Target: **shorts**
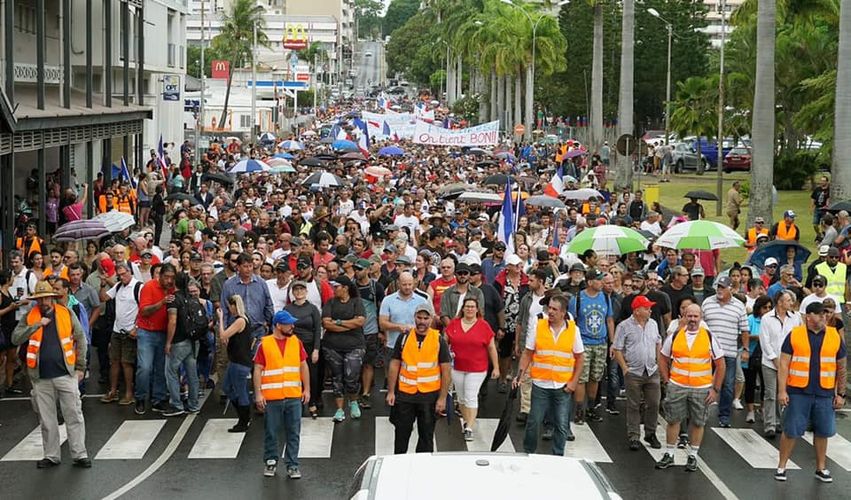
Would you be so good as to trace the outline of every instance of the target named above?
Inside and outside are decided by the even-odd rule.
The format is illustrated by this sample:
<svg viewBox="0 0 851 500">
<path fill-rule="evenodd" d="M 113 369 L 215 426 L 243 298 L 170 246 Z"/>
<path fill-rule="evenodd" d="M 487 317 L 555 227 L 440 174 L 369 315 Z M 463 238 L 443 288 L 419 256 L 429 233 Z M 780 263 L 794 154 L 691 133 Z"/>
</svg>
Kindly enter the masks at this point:
<svg viewBox="0 0 851 500">
<path fill-rule="evenodd" d="M 378 335 L 376 334 L 364 334 L 365 342 L 365 352 L 363 358 L 363 364 L 372 366 L 376 366 L 379 354 L 379 346 Z"/>
<path fill-rule="evenodd" d="M 151 201 L 149 200 L 140 200 L 138 203 L 140 208 L 150 208 L 151 206 Z"/>
<path fill-rule="evenodd" d="M 602 381 L 606 371 L 607 361 L 607 346 L 604 344 L 600 345 L 586 345 L 584 348 L 584 361 L 582 371 L 579 379 L 579 383 L 596 382 Z"/>
<path fill-rule="evenodd" d="M 514 342 L 516 333 L 515 333 L 514 329 L 508 329 L 511 331 L 506 331 L 503 337 L 498 342 L 498 358 L 510 358 L 514 353 Z"/>
<path fill-rule="evenodd" d="M 710 390 L 710 387 L 702 388 L 692 388 L 684 387 L 673 384 L 668 384 L 664 402 L 665 416 L 669 423 L 681 422 L 688 418 L 691 424 L 701 428 L 705 425 L 707 414 L 707 406 L 705 400 Z"/>
<path fill-rule="evenodd" d="M 135 365 L 137 356 L 137 341 L 133 338 L 115 333 L 114 332 L 110 338 L 108 353 L 110 362 L 115 363 L 120 362 Z"/>
<path fill-rule="evenodd" d="M 822 438 L 832 437 L 836 433 L 835 414 L 833 407 L 833 398 L 804 394 L 789 393 L 789 404 L 785 409 L 783 415 L 783 432 L 787 437 L 794 438 L 802 437 L 807 429 L 808 424 L 812 424 L 814 436 Z"/>
</svg>

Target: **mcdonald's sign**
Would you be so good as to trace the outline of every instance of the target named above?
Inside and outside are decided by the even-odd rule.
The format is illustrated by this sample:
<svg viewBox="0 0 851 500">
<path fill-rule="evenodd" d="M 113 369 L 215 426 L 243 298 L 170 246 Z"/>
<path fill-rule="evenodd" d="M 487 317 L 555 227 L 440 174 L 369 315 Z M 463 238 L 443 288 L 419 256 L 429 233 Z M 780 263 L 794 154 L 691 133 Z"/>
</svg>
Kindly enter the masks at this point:
<svg viewBox="0 0 851 500">
<path fill-rule="evenodd" d="M 229 61 L 223 60 L 213 60 L 211 63 L 211 78 L 216 79 L 227 79 L 229 74 Z"/>
<path fill-rule="evenodd" d="M 294 50 L 301 50 L 307 48 L 308 44 L 308 36 L 304 24 L 298 23 L 286 23 L 285 26 L 283 44 L 284 48 Z"/>
</svg>

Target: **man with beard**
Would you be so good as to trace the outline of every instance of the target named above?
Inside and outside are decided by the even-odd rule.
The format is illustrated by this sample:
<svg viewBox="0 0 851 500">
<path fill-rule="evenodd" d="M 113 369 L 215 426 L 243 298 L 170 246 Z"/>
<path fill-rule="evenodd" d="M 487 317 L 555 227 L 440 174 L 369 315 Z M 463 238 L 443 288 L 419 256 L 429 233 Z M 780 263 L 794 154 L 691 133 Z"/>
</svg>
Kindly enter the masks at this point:
<svg viewBox="0 0 851 500">
<path fill-rule="evenodd" d="M 634 298 L 639 295 L 643 295 L 655 303 L 651 308 L 651 317 L 656 323 L 660 327 L 660 331 L 666 331 L 671 319 L 671 312 L 668 299 L 663 293 L 650 290 L 646 285 L 647 275 L 643 270 L 632 273 L 633 289 L 635 292 L 625 297 L 622 302 L 624 304 L 631 304 Z M 628 319 L 632 312 L 630 308 L 622 307 L 619 316 L 615 322 L 617 324 Z"/>
<path fill-rule="evenodd" d="M 317 307 L 320 311 L 323 304 L 334 297 L 333 289 L 327 281 L 321 281 L 316 278 L 314 273 L 314 269 L 308 257 L 302 257 L 298 259 L 296 266 L 297 281 L 302 281 L 306 284 L 307 290 L 307 301 Z M 290 288 L 287 299 L 288 303 L 295 300 Z"/>
</svg>

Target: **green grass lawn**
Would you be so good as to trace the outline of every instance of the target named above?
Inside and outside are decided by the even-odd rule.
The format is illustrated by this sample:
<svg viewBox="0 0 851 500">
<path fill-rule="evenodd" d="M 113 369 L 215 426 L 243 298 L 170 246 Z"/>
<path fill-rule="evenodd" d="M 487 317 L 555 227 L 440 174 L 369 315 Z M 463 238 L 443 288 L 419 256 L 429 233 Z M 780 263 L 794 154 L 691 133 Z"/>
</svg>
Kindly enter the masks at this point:
<svg viewBox="0 0 851 500">
<path fill-rule="evenodd" d="M 655 184 L 660 187 L 660 202 L 666 208 L 678 212 L 687 201 L 683 196 L 687 192 L 693 190 L 703 190 L 716 193 L 716 173 L 713 171 L 701 176 L 690 174 L 674 176 L 670 183 L 657 184 L 657 177 L 642 176 L 642 188 Z M 790 209 L 797 213 L 797 224 L 801 232 L 800 241 L 803 245 L 813 250 L 813 259 L 816 254 L 814 240 L 815 234 L 811 223 L 812 217 L 810 210 L 809 190 L 778 192 L 778 203 L 773 206 L 773 221 L 781 220 L 784 211 Z M 737 173 L 733 174 L 724 174 L 724 182 L 721 212 L 721 216 L 716 216 L 716 201 L 703 201 L 707 219 L 727 224 L 728 220 L 725 213 L 726 194 L 735 180 L 746 182 L 750 179 L 750 173 Z M 722 258 L 726 266 L 735 262 L 744 262 L 747 257 L 747 251 L 743 248 L 722 250 Z M 749 207 L 746 199 L 740 219 L 741 224 L 737 232 L 744 234 Z"/>
</svg>

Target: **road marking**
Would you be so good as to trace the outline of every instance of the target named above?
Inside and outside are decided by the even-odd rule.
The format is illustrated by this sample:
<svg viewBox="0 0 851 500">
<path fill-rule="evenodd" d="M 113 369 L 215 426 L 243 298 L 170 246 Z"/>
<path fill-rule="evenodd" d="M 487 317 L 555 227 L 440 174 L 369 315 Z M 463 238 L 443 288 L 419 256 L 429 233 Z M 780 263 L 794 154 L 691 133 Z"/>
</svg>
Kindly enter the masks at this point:
<svg viewBox="0 0 851 500">
<path fill-rule="evenodd" d="M 847 471 L 851 472 L 851 443 L 843 437 L 836 433 L 833 437 L 828 438 L 828 442 L 827 457 L 835 462 Z M 813 444 L 813 434 L 810 432 L 806 432 L 804 438 L 808 443 Z"/>
<path fill-rule="evenodd" d="M 566 442 L 564 456 L 574 458 L 603 463 L 612 463 L 611 459 L 589 425 L 571 425 L 571 429 L 575 436 L 575 441 L 571 441 Z"/>
<path fill-rule="evenodd" d="M 166 423 L 166 419 L 157 419 L 155 420 L 125 420 L 94 458 L 98 460 L 109 459 L 142 459 Z"/>
<path fill-rule="evenodd" d="M 667 426 L 667 422 L 662 417 L 658 417 L 657 424 L 657 435 L 661 430 L 662 440 L 662 449 L 652 449 L 647 442 L 642 439 L 640 441 L 645 450 L 653 457 L 654 461 L 658 462 L 668 450 L 667 451 L 665 440 L 665 431 Z M 675 448 L 673 452 L 675 466 L 684 466 L 687 461 L 687 450 L 683 449 Z M 640 424 L 640 436 L 644 436 L 646 435 L 643 424 Z"/>
<path fill-rule="evenodd" d="M 5 397 L 0 399 L 0 403 L 4 402 L 21 401 L 32 401 L 32 398 L 29 396 L 17 396 L 15 397 Z M 101 398 L 106 394 L 86 394 L 81 396 L 83 398 Z"/>
<path fill-rule="evenodd" d="M 298 458 L 330 458 L 335 424 L 332 418 L 328 417 L 314 419 L 310 418 L 301 420 L 301 428 Z"/>
<path fill-rule="evenodd" d="M 746 461 L 751 467 L 761 469 L 776 469 L 779 458 L 779 451 L 762 438 L 757 432 L 752 429 L 716 428 L 711 429 Z M 787 464 L 787 469 L 801 469 L 793 461 L 789 460 Z"/>
<path fill-rule="evenodd" d="M 42 441 L 41 429 L 39 425 L 32 431 L 11 450 L 3 457 L 0 461 L 37 461 L 44 457 L 44 451 Z M 60 439 L 60 447 L 67 439 L 67 432 L 65 424 L 59 425 Z"/>
<path fill-rule="evenodd" d="M 380 416 L 375 416 L 375 454 L 379 456 L 391 455 L 394 454 L 395 426 L 391 424 L 388 417 Z M 407 453 L 415 453 L 417 443 L 419 438 L 416 423 L 415 421 L 409 441 L 408 449 Z M 433 446 L 434 451 L 437 451 L 436 439 Z"/>
<path fill-rule="evenodd" d="M 473 441 L 465 443 L 468 451 L 485 452 L 490 452 L 492 442 L 499 423 L 499 419 L 485 418 L 481 418 L 475 420 L 475 429 L 473 435 Z M 505 439 L 497 451 L 500 452 L 514 453 L 515 450 L 509 434 Z"/>
<path fill-rule="evenodd" d="M 226 430 L 237 423 L 238 419 L 210 419 L 206 423 L 201 433 L 192 448 L 188 456 L 189 459 L 232 459 L 237 457 L 246 433 L 230 433 Z"/>
</svg>

